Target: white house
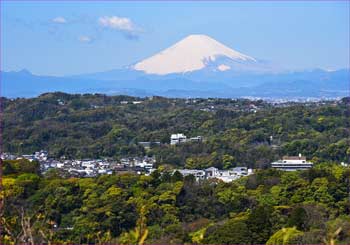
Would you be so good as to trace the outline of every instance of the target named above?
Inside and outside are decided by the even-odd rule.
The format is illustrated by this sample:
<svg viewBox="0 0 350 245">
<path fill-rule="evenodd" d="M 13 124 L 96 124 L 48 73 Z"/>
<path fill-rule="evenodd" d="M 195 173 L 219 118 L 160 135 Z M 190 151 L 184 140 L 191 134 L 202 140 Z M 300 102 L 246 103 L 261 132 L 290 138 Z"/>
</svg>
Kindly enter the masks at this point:
<svg viewBox="0 0 350 245">
<path fill-rule="evenodd" d="M 271 163 L 271 167 L 277 169 L 287 171 L 306 170 L 313 167 L 313 163 L 309 162 L 306 161 L 306 157 L 305 157 L 300 154 L 298 155 L 300 156 L 284 156 L 282 159 L 275 162 Z"/>
<path fill-rule="evenodd" d="M 147 169 L 149 169 L 153 168 L 153 163 L 151 162 L 141 161 L 143 162 L 139 162 L 135 163 L 135 167 L 139 167 Z"/>
<path fill-rule="evenodd" d="M 191 142 L 201 142 L 203 141 L 203 137 L 201 136 L 192 137 L 188 139 L 187 138 L 184 134 L 172 134 L 170 138 L 170 143 L 171 145 L 175 145 L 180 143 Z"/>
<path fill-rule="evenodd" d="M 181 173 L 184 177 L 187 176 L 192 175 L 196 178 L 197 182 L 198 180 L 202 180 L 205 179 L 206 175 L 205 171 L 203 170 L 187 169 L 179 169 L 174 171 L 174 172 L 177 171 Z"/>
<path fill-rule="evenodd" d="M 192 175 L 196 178 L 197 182 L 198 180 L 211 179 L 219 179 L 225 182 L 230 182 L 239 178 L 243 176 L 245 176 L 249 175 L 253 173 L 252 169 L 248 169 L 245 167 L 239 167 L 228 170 L 220 170 L 214 167 L 211 167 L 204 170 L 192 169 L 178 169 L 173 172 L 178 171 L 184 176 Z"/>
<path fill-rule="evenodd" d="M 185 142 L 187 141 L 187 137 L 183 134 L 179 134 L 179 133 L 177 134 L 172 134 L 170 140 L 170 144 L 173 145 L 174 145 Z"/>
<path fill-rule="evenodd" d="M 251 174 L 252 174 L 252 169 L 248 169 L 247 167 L 238 167 L 227 170 L 220 170 L 214 167 L 211 167 L 205 170 L 207 179 L 214 178 L 219 179 L 225 182 L 230 182 L 239 178 L 243 176 L 247 176 Z"/>
<path fill-rule="evenodd" d="M 219 175 L 219 171 L 218 169 L 214 167 L 210 167 L 210 168 L 205 169 L 205 173 L 207 178 L 213 178 L 219 176 L 220 174 Z"/>
</svg>

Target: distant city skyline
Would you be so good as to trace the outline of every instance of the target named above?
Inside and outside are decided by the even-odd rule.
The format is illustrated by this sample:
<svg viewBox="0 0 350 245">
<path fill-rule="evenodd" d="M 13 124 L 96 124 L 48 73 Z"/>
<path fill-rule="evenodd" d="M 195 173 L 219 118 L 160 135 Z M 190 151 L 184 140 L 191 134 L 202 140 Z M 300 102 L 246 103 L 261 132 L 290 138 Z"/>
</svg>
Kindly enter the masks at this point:
<svg viewBox="0 0 350 245">
<path fill-rule="evenodd" d="M 240 52 L 259 59 L 265 59 L 293 69 L 308 69 L 319 68 L 329 70 L 349 68 L 349 1 L 289 2 L 131 2 L 50 2 L 20 2 L 1 1 L 1 69 L 7 71 L 27 69 L 35 74 L 46 75 L 68 75 L 110 70 L 127 66 L 150 56 L 166 48 L 190 34 L 205 34 Z"/>
</svg>

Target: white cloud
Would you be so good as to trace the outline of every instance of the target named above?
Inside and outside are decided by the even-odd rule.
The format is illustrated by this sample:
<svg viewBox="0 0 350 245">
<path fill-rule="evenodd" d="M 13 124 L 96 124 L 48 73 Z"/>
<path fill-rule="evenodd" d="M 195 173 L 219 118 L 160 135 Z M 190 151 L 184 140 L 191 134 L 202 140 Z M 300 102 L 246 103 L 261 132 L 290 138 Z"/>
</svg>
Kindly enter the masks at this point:
<svg viewBox="0 0 350 245">
<path fill-rule="evenodd" d="M 81 42 L 85 42 L 88 43 L 92 41 L 91 37 L 87 36 L 81 36 L 77 39 Z"/>
<path fill-rule="evenodd" d="M 124 17 L 112 16 L 105 16 L 99 18 L 98 21 L 101 26 L 119 30 L 131 32 L 136 30 L 135 26 L 132 21 L 128 18 Z"/>
<path fill-rule="evenodd" d="M 67 20 L 63 17 L 59 17 L 61 16 L 57 17 L 53 19 L 52 18 L 52 22 L 62 24 L 67 23 Z"/>
</svg>

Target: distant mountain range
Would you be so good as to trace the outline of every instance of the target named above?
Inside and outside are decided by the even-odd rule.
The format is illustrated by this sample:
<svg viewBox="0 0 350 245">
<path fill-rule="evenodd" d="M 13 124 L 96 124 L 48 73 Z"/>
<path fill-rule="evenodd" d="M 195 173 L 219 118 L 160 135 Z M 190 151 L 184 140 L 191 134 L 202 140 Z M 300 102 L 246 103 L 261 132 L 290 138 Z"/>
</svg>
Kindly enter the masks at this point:
<svg viewBox="0 0 350 245">
<path fill-rule="evenodd" d="M 17 72 L 1 72 L 1 95 L 7 97 L 33 97 L 46 92 L 60 91 L 71 93 L 90 93 L 123 94 L 138 96 L 146 96 L 157 95 L 171 97 L 236 97 L 287 98 L 325 97 L 329 98 L 349 96 L 350 71 L 346 69 L 334 71 L 327 71 L 319 69 L 293 72 L 285 70 L 270 62 L 259 60 L 231 49 L 211 38 L 204 35 L 190 35 L 167 49 L 135 64 L 119 69 L 103 72 L 60 77 L 34 75 L 25 70 Z"/>
</svg>

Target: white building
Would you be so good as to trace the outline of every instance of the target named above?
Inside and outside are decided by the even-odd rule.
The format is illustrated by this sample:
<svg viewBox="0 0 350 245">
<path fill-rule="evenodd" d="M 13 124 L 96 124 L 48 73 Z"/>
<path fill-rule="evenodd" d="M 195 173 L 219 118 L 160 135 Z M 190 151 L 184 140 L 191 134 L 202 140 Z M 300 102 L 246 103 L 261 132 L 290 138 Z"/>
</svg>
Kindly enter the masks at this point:
<svg viewBox="0 0 350 245">
<path fill-rule="evenodd" d="M 218 169 L 214 167 L 210 167 L 210 168 L 205 169 L 205 173 L 207 178 L 213 178 L 220 175 L 219 172 L 219 170 Z"/>
<path fill-rule="evenodd" d="M 212 178 L 220 179 L 221 180 L 225 182 L 232 182 L 232 181 L 244 176 L 247 176 L 253 173 L 252 169 L 248 169 L 247 167 L 238 167 L 227 170 L 218 170 L 218 169 L 214 167 L 211 167 L 205 170 L 207 179 Z"/>
<path fill-rule="evenodd" d="M 35 151 L 34 155 L 37 160 L 42 161 L 46 161 L 48 158 L 48 152 L 43 150 L 40 151 L 36 152 Z"/>
<path fill-rule="evenodd" d="M 203 141 L 203 137 L 201 136 L 192 137 L 188 139 L 187 138 L 184 134 L 172 134 L 170 139 L 170 143 L 171 145 L 175 145 L 180 143 L 191 142 L 201 142 Z"/>
<path fill-rule="evenodd" d="M 170 139 L 170 143 L 171 145 L 175 145 L 181 143 L 183 143 L 187 141 L 187 137 L 183 134 L 172 134 Z"/>
<path fill-rule="evenodd" d="M 232 182 L 232 181 L 244 176 L 247 176 L 253 173 L 252 169 L 249 169 L 245 167 L 239 167 L 228 170 L 220 170 L 214 167 L 211 167 L 204 170 L 190 169 L 178 169 L 173 172 L 178 171 L 184 176 L 192 175 L 196 178 L 197 182 L 198 180 L 211 179 L 217 179 L 221 180 L 225 182 Z"/>
<path fill-rule="evenodd" d="M 89 169 L 94 169 L 95 167 L 95 163 L 94 161 L 86 160 L 87 161 L 82 161 L 81 164 L 82 167 Z"/>
<path fill-rule="evenodd" d="M 149 169 L 153 168 L 153 163 L 151 162 L 141 161 L 143 162 L 139 162 L 135 163 L 135 167 L 139 167 L 147 169 Z"/>
<path fill-rule="evenodd" d="M 271 163 L 271 167 L 277 169 L 287 171 L 306 170 L 313 167 L 313 163 L 309 162 L 306 161 L 306 157 L 303 156 L 302 157 L 300 153 L 299 156 L 284 156 L 282 159 L 275 162 Z"/>
<path fill-rule="evenodd" d="M 206 174 L 204 170 L 187 169 L 179 169 L 174 171 L 174 172 L 177 171 L 181 173 L 184 177 L 187 176 L 192 175 L 196 178 L 197 182 L 199 180 L 204 180 L 206 176 Z"/>
</svg>

